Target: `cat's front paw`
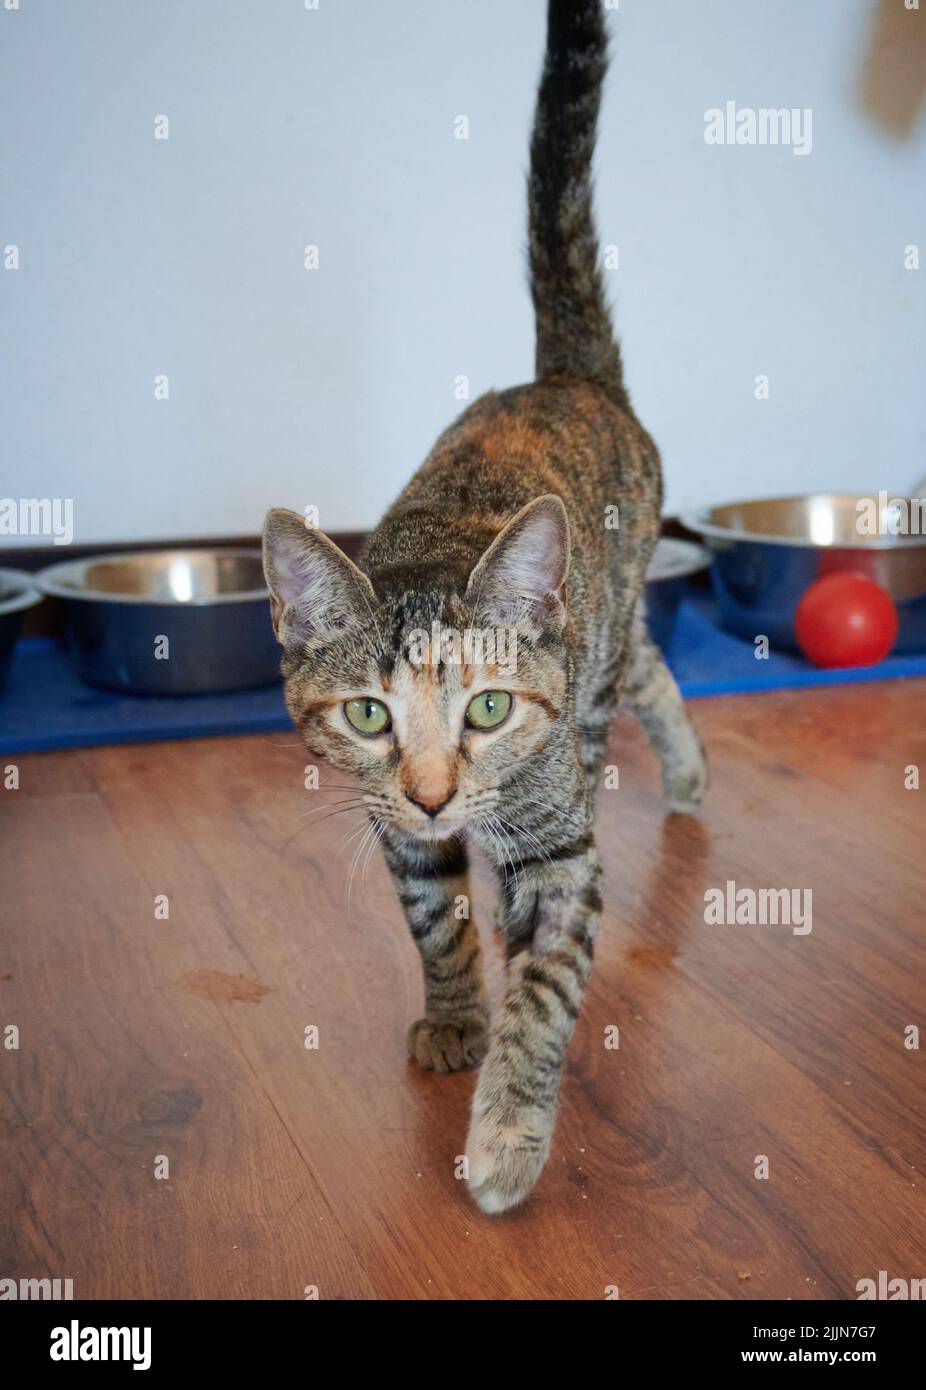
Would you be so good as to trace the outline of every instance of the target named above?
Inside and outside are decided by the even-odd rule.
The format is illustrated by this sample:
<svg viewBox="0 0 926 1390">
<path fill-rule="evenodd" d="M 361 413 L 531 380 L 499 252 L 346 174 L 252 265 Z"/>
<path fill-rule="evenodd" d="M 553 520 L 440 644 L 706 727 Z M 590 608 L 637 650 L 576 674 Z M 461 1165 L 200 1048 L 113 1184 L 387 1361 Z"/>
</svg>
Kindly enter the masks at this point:
<svg viewBox="0 0 926 1390">
<path fill-rule="evenodd" d="M 470 1192 L 478 1206 L 487 1214 L 497 1214 L 517 1205 L 526 1197 L 542 1171 L 548 1156 L 553 1125 L 548 1113 L 535 1107 L 526 1107 L 514 1112 L 496 1105 L 482 1114 L 474 1113 L 466 1146 Z"/>
<path fill-rule="evenodd" d="M 437 1020 L 426 1017 L 418 1020 L 409 1027 L 407 1035 L 408 1052 L 422 1068 L 443 1073 L 477 1066 L 483 1061 L 488 1048 L 488 1020 L 473 1019 L 464 1021 Z"/>
</svg>

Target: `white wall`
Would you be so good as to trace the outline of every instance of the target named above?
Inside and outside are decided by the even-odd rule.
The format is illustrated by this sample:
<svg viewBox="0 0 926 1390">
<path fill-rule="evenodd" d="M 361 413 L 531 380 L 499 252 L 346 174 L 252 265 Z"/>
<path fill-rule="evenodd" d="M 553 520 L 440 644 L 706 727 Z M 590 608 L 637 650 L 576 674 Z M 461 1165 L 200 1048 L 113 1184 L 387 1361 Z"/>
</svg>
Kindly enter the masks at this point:
<svg viewBox="0 0 926 1390">
<path fill-rule="evenodd" d="M 322 526 L 336 530 L 370 526 L 458 409 L 453 379 L 467 373 L 473 394 L 530 377 L 533 335 L 523 259 L 526 142 L 543 41 L 544 0 L 324 0 L 311 12 L 301 0 L 19 1 L 19 11 L 0 10 L 5 181 L 0 244 L 20 246 L 21 270 L 0 272 L 6 358 L 0 382 L 3 431 L 0 496 L 73 496 L 78 542 L 256 532 L 267 505 L 319 506 Z M 924 471 L 926 274 L 903 269 L 903 246 L 926 241 L 926 151 L 921 124 L 916 140 L 895 146 L 858 112 L 855 91 L 874 6 L 865 0 L 620 0 L 599 153 L 598 207 L 602 240 L 620 245 L 621 268 L 609 276 L 637 410 L 663 448 L 672 510 L 693 501 L 808 488 L 903 489 Z M 706 146 L 703 112 L 731 98 L 741 105 L 813 108 L 813 153 L 802 159 L 786 148 Z M 464 112 L 472 122 L 469 142 L 453 139 L 453 118 Z M 320 270 L 303 269 L 304 244 L 320 245 Z M 755 374 L 769 374 L 770 400 L 753 399 Z M 155 115 L 170 116 L 170 141 L 153 139 Z M 157 373 L 170 376 L 170 401 L 153 399 Z"/>
</svg>

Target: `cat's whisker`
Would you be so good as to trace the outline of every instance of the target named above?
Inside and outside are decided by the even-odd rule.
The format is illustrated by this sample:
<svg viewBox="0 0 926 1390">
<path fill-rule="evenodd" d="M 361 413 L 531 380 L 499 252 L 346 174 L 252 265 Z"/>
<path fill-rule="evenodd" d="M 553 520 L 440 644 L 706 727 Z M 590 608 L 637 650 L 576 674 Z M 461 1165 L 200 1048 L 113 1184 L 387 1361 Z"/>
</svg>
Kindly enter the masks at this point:
<svg viewBox="0 0 926 1390">
<path fill-rule="evenodd" d="M 370 824 L 368 820 L 361 831 L 358 831 L 359 837 L 355 836 L 348 837 L 356 840 L 352 853 L 346 880 L 346 908 L 348 919 L 350 919 L 351 897 L 351 883 L 356 862 L 360 851 L 370 830 Z"/>
<path fill-rule="evenodd" d="M 372 818 L 368 824 L 355 849 L 348 872 L 346 897 L 347 915 L 349 920 L 351 916 L 352 888 L 354 876 L 368 837 L 375 833 L 376 823 Z"/>
<path fill-rule="evenodd" d="M 342 839 L 337 847 L 336 853 L 339 855 L 345 850 L 350 841 L 354 839 L 366 828 L 368 821 L 364 819 L 358 824 L 352 826 Z"/>
<path fill-rule="evenodd" d="M 537 807 L 541 808 L 556 816 L 558 820 L 568 820 L 572 818 L 574 814 L 574 808 L 569 808 L 561 806 L 557 806 L 537 798 L 532 795 L 530 803 L 530 809 Z"/>
<path fill-rule="evenodd" d="M 361 869 L 361 884 L 364 885 L 366 867 L 370 854 L 376 845 L 378 837 L 378 826 L 379 822 L 377 817 L 371 816 L 370 820 L 369 833 L 361 839 L 358 849 L 358 854 L 351 878 L 356 875 L 357 870 Z M 350 891 L 351 885 L 349 881 L 348 890 L 348 897 L 350 900 Z"/>
<path fill-rule="evenodd" d="M 368 893 L 367 874 L 372 856 L 380 843 L 386 828 L 386 823 L 374 816 L 375 833 L 368 845 L 361 872 L 361 884 L 366 908 L 370 908 Z"/>
<path fill-rule="evenodd" d="M 300 813 L 300 818 L 304 819 L 310 816 L 315 815 L 326 810 L 349 806 L 362 806 L 365 804 L 361 798 L 349 798 L 338 802 L 326 802 L 305 812 Z"/>
<path fill-rule="evenodd" d="M 316 808 L 320 811 L 325 809 L 329 815 L 322 815 L 310 825 L 306 824 L 299 826 L 280 848 L 279 852 L 283 853 L 300 833 L 321 824 L 325 820 L 353 810 L 359 810 L 362 803 L 350 804 L 339 807 Z"/>
<path fill-rule="evenodd" d="M 539 851 L 538 841 L 531 841 L 524 832 L 523 828 L 514 825 L 511 820 L 506 820 L 505 817 L 496 815 L 496 819 L 507 835 L 507 840 L 512 844 L 522 870 L 524 866 L 524 861 L 519 842 L 516 838 L 524 834 L 524 840 L 527 840 L 527 848 L 531 851 Z M 541 851 L 542 859 L 550 857 Z"/>
<path fill-rule="evenodd" d="M 511 823 L 505 821 L 497 812 L 493 816 L 493 820 L 499 832 L 504 838 L 506 844 L 510 845 L 519 862 L 522 875 L 525 875 L 525 868 L 522 856 L 518 844 L 506 830 L 503 828 Z M 516 890 L 519 890 L 520 886 L 516 873 Z M 513 856 L 511 856 L 512 868 L 514 869 Z"/>
<path fill-rule="evenodd" d="M 488 816 L 480 817 L 480 824 L 495 845 L 500 865 L 504 874 L 506 891 L 509 879 L 509 867 L 514 877 L 516 893 L 520 891 L 520 886 L 517 871 L 499 835 L 499 829 Z"/>
<path fill-rule="evenodd" d="M 530 795 L 530 806 L 539 806 L 557 812 L 562 815 L 569 814 L 569 809 L 561 805 L 554 804 L 537 797 L 532 791 Z"/>
<path fill-rule="evenodd" d="M 482 816 L 477 819 L 476 824 L 486 837 L 494 841 L 491 829 L 485 817 Z M 505 863 L 504 856 L 500 856 L 502 870 L 505 871 Z M 507 871 L 505 874 L 507 884 Z"/>
<path fill-rule="evenodd" d="M 548 862 L 552 862 L 551 857 L 545 847 L 537 837 L 523 826 L 510 821 L 496 813 L 496 817 L 503 825 L 507 826 L 516 834 L 520 834 L 526 838 L 530 847 L 534 848 L 542 858 Z"/>
</svg>

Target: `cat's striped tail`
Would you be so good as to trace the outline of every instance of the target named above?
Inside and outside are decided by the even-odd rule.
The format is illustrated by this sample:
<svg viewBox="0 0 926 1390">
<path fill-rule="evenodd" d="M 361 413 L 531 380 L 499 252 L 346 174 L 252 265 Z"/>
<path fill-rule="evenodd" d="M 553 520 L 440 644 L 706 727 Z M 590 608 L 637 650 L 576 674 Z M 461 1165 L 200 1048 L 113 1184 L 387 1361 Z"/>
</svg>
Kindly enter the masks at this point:
<svg viewBox="0 0 926 1390">
<path fill-rule="evenodd" d="M 529 182 L 529 244 L 531 288 L 536 317 L 536 373 L 539 378 L 563 371 L 595 381 L 620 405 L 627 406 L 619 349 L 614 339 L 603 283 L 592 206 L 592 161 L 602 86 L 607 67 L 607 40 L 602 0 L 548 0 L 547 45 L 532 134 Z"/>
</svg>

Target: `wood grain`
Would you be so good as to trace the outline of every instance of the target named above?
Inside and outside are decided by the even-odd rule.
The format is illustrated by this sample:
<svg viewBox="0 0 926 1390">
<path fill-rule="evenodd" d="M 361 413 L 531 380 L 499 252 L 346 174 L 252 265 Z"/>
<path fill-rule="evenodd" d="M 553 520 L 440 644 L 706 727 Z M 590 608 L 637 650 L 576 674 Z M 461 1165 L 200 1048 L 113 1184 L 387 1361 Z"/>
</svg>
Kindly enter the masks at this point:
<svg viewBox="0 0 926 1390">
<path fill-rule="evenodd" d="M 420 969 L 382 863 L 375 856 L 344 899 L 356 816 L 313 814 L 342 793 L 304 789 L 305 753 L 290 735 L 57 752 L 20 759 L 21 790 L 0 792 L 0 1024 L 20 1027 L 19 1050 L 0 1049 L 5 1141 L 0 1176 L 0 1277 L 72 1277 L 76 1297 L 303 1297 L 309 1285 L 323 1298 L 602 1298 L 616 1284 L 623 1298 L 853 1298 L 860 1277 L 926 1276 L 926 1084 L 926 742 L 921 681 L 699 701 L 693 713 L 712 755 L 712 785 L 701 819 L 662 818 L 656 766 L 634 724 L 619 719 L 608 760 L 620 766 L 620 790 L 601 791 L 599 840 L 606 871 L 606 910 L 595 974 L 572 1046 L 551 1162 L 527 1206 L 501 1219 L 479 1215 L 456 1176 L 473 1076 L 421 1074 L 404 1058 L 404 1027 L 421 1009 Z M 785 927 L 704 924 L 704 891 L 730 879 L 740 886 L 812 888 L 813 932 L 797 937 Z M 489 938 L 492 897 L 483 874 L 476 884 L 476 916 Z M 501 988 L 500 952 L 489 944 L 492 990 Z M 918 765 L 924 790 L 905 790 L 904 767 Z M 921 1050 L 903 1046 L 909 1025 L 925 1030 Z M 169 919 L 155 917 L 156 896 L 168 895 Z M 158 1154 L 169 1159 L 169 1179 L 154 1176 Z M 604 1045 L 616 1024 L 621 1047 Z M 770 1177 L 753 1175 L 764 1154 Z"/>
</svg>

